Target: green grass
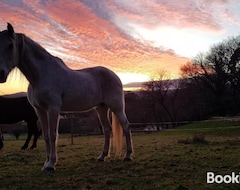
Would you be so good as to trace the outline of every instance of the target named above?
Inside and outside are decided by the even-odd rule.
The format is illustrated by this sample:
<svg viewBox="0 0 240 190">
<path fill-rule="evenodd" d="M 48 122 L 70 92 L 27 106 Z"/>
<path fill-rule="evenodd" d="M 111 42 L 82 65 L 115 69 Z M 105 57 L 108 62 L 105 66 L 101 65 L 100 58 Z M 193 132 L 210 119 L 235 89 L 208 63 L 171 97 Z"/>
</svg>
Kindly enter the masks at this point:
<svg viewBox="0 0 240 190">
<path fill-rule="evenodd" d="M 218 128 L 227 128 L 236 127 L 240 126 L 240 122 L 239 120 L 235 120 L 231 119 L 233 120 L 210 120 L 195 122 L 182 126 L 179 128 L 177 129 L 197 129 L 201 128 L 201 129 L 205 128 L 209 128 L 213 129 Z"/>
<path fill-rule="evenodd" d="M 23 139 L 18 140 L 8 140 L 4 142 L 4 147 L 0 152 L 0 189 L 115 189 L 195 189 L 238 189 L 240 184 L 206 184 L 206 172 L 210 171 L 223 175 L 231 173 L 233 171 L 238 173 L 240 169 L 240 123 L 229 121 L 208 121 L 191 124 L 174 129 L 154 133 L 133 133 L 134 153 L 132 162 L 123 162 L 121 158 L 112 156 L 102 163 L 96 162 L 96 158 L 101 152 L 104 139 L 103 136 L 83 136 L 74 138 L 74 145 L 70 145 L 70 137 L 60 136 L 58 144 L 58 154 L 59 158 L 56 172 L 42 172 L 41 168 L 45 159 L 45 149 L 43 139 L 39 139 L 38 148 L 34 150 L 27 150 L 23 151 L 19 149 L 23 143 Z M 181 141 L 194 138 L 199 135 L 203 136 L 206 142 L 196 141 L 189 141 L 189 143 L 182 143 Z"/>
</svg>

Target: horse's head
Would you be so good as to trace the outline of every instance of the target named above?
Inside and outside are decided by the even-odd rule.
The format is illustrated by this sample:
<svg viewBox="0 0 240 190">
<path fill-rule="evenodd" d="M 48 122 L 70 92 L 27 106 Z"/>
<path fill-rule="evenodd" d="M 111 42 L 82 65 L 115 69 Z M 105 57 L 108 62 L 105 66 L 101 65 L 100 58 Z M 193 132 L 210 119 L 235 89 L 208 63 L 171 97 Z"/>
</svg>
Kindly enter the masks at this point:
<svg viewBox="0 0 240 190">
<path fill-rule="evenodd" d="M 18 51 L 17 44 L 17 37 L 11 24 L 8 23 L 7 28 L 7 30 L 1 31 L 0 34 L 0 83 L 1 83 L 5 82 L 9 73 L 18 63 L 18 54 L 17 49 Z"/>
</svg>

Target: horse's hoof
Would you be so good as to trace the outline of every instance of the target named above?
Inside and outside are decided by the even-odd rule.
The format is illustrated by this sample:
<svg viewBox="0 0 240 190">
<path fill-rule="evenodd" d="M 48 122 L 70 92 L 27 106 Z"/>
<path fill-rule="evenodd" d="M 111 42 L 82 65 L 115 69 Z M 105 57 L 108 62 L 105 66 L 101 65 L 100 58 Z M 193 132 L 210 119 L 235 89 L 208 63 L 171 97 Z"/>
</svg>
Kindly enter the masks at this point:
<svg viewBox="0 0 240 190">
<path fill-rule="evenodd" d="M 55 171 L 56 169 L 51 167 L 48 167 L 44 168 L 44 171 L 51 172 L 51 171 Z"/>
<path fill-rule="evenodd" d="M 57 170 L 53 167 L 46 167 L 42 169 L 43 171 L 52 172 L 50 171 L 54 171 Z"/>
<path fill-rule="evenodd" d="M 97 162 L 104 162 L 104 159 L 100 158 L 99 159 L 98 157 Z"/>
<path fill-rule="evenodd" d="M 126 162 L 134 160 L 130 157 L 125 157 L 123 161 L 127 161 Z"/>
</svg>

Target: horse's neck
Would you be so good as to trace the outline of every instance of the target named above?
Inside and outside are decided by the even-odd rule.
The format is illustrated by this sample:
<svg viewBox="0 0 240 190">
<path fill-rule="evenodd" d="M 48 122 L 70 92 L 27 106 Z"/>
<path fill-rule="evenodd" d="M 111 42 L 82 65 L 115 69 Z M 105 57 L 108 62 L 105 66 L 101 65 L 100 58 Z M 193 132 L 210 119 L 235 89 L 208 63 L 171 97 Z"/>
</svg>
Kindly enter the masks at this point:
<svg viewBox="0 0 240 190">
<path fill-rule="evenodd" d="M 21 71 L 26 77 L 31 84 L 38 83 L 44 76 L 47 72 L 45 71 L 51 70 L 50 67 L 60 67 L 62 66 L 58 66 L 56 58 L 54 57 L 49 53 L 42 47 L 40 45 L 33 41 L 29 38 L 22 34 L 18 34 L 19 42 L 20 60 L 18 66 L 18 67 Z"/>
</svg>

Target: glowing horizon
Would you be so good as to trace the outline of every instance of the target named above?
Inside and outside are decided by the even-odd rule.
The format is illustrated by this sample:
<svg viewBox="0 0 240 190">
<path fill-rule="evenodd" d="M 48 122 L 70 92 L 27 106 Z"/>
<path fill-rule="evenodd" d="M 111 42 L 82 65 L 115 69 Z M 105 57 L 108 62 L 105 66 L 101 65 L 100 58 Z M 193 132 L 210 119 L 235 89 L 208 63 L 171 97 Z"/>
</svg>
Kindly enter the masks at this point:
<svg viewBox="0 0 240 190">
<path fill-rule="evenodd" d="M 111 1 L 105 0 L 92 1 L 80 0 L 79 1 L 71 0 L 67 1 L 63 0 L 49 1 L 51 0 L 28 1 L 10 1 L 4 0 L 0 2 L 0 30 L 6 29 L 6 23 L 9 22 L 14 26 L 16 32 L 23 33 L 41 45 L 53 55 L 61 58 L 71 69 L 80 69 L 99 65 L 107 67 L 117 73 L 124 84 L 132 82 L 144 81 L 149 79 L 158 72 L 162 70 L 166 71 L 174 78 L 179 77 L 179 68 L 194 56 L 201 51 L 206 51 L 210 46 L 223 40 L 230 36 L 239 34 L 240 18 L 240 2 L 236 0 L 228 1 L 223 1 L 215 0 L 209 1 L 201 0 L 197 1 L 193 0 L 187 0 L 180 3 L 176 0 L 170 1 L 155 1 L 151 0 L 147 1 L 133 1 L 119 1 L 115 0 Z M 26 89 L 25 84 L 24 89 L 19 83 L 9 82 L 6 84 L 0 84 L 0 92 L 5 93 L 8 89 L 11 91 L 19 87 L 17 90 Z"/>
</svg>

